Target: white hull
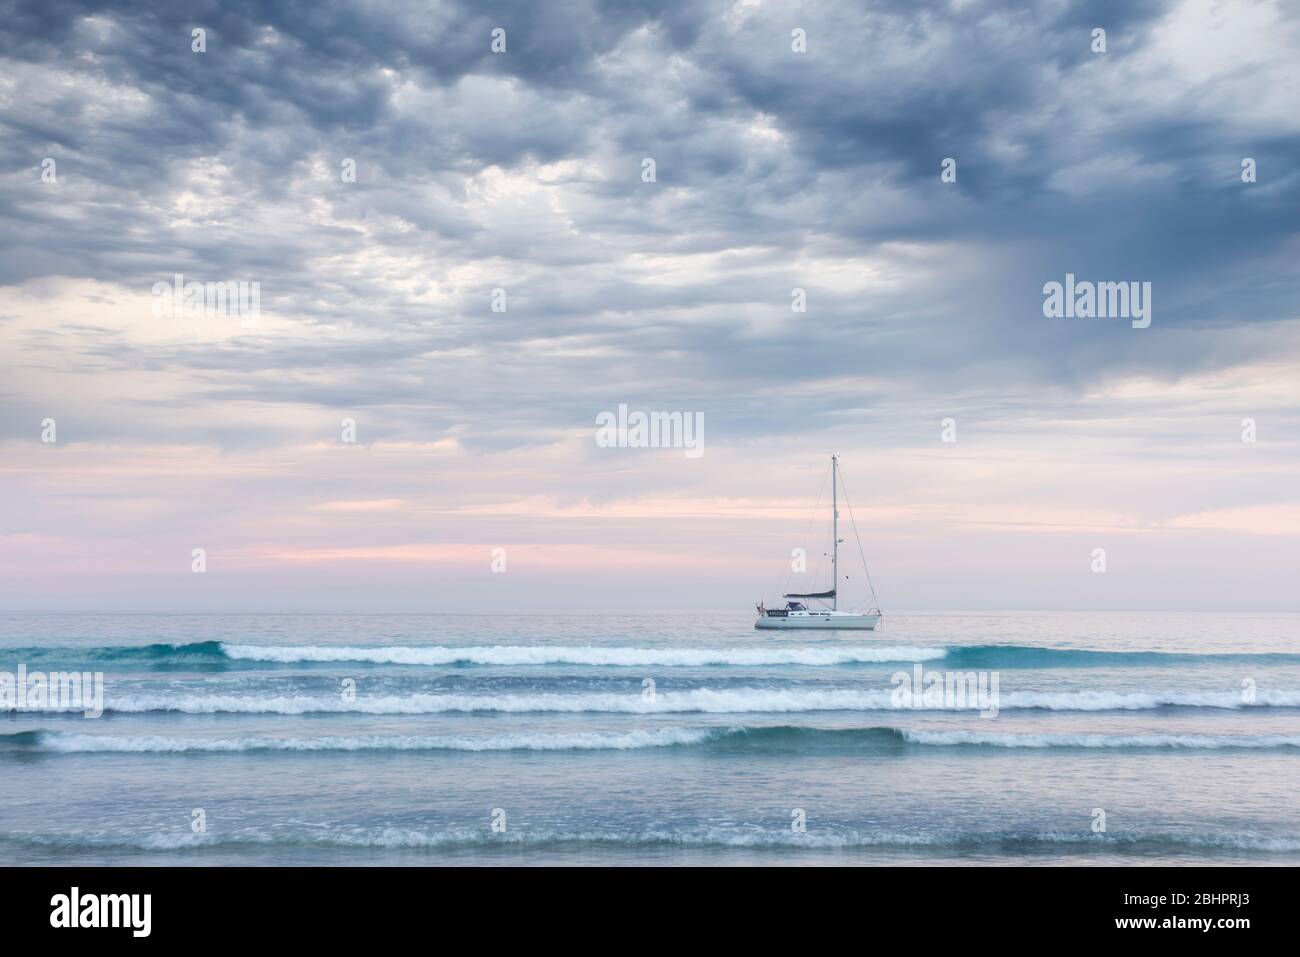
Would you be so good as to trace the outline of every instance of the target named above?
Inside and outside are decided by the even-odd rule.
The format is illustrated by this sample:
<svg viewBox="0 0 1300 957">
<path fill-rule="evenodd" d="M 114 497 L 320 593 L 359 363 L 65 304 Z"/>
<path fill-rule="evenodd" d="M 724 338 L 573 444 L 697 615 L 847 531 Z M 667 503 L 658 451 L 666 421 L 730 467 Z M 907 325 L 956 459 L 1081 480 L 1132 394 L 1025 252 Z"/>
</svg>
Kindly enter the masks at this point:
<svg viewBox="0 0 1300 957">
<path fill-rule="evenodd" d="M 882 617 L 878 614 L 857 614 L 845 612 L 794 612 L 787 616 L 761 616 L 755 623 L 755 629 L 788 630 L 801 629 L 844 630 L 874 630 Z"/>
</svg>

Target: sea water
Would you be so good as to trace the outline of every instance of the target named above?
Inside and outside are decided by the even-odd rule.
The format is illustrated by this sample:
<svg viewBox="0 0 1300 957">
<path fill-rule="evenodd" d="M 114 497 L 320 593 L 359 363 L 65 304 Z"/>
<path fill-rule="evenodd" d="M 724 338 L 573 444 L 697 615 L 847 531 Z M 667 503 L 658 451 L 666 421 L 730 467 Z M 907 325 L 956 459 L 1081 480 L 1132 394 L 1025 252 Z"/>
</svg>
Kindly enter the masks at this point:
<svg viewBox="0 0 1300 957">
<path fill-rule="evenodd" d="M 878 632 L 756 632 L 745 613 L 702 614 L 400 615 L 0 615 L 0 672 L 103 674 L 102 716 L 50 698 L 0 713 L 0 852 L 8 864 L 748 864 L 1300 864 L 1300 616 L 1063 613 L 893 614 Z M 996 701 L 953 700 L 941 692 L 982 674 Z"/>
</svg>

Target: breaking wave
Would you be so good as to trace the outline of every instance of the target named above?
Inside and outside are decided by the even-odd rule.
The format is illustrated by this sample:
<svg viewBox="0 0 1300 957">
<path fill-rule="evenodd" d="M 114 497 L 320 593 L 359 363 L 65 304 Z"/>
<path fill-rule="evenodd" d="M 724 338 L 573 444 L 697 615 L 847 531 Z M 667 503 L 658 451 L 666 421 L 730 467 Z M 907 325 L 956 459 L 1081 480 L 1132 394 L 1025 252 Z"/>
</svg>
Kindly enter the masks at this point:
<svg viewBox="0 0 1300 957">
<path fill-rule="evenodd" d="M 442 736 L 397 735 L 331 736 L 285 738 L 253 735 L 226 738 L 149 735 L 108 735 L 71 733 L 39 730 L 0 736 L 0 750 L 60 753 L 214 753 L 280 751 L 316 752 L 321 751 L 500 751 L 625 750 L 697 744 L 717 736 L 718 731 L 706 729 L 672 728 L 621 733 L 526 734 Z"/>
<path fill-rule="evenodd" d="M 921 662 L 944 658 L 946 649 L 938 647 L 884 646 L 771 647 L 767 648 L 680 648 L 573 646 L 369 647 L 292 646 L 281 647 L 229 644 L 222 646 L 230 659 L 285 663 L 308 662 L 358 662 L 384 664 L 435 665 L 538 665 L 561 664 L 596 666 L 665 667 L 804 665 L 820 666 L 883 662 Z"/>
<path fill-rule="evenodd" d="M 651 697 L 638 693 L 559 694 L 555 693 L 480 695 L 465 694 L 430 694 L 361 696 L 349 701 L 339 696 L 280 695 L 267 696 L 208 694 L 110 694 L 105 699 L 106 713 L 175 712 L 197 714 L 232 713 L 308 714 L 313 713 L 409 714 L 489 712 L 522 713 L 532 712 L 649 714 L 695 712 L 724 714 L 826 711 L 926 711 L 953 710 L 936 707 L 894 708 L 890 690 L 827 690 L 748 688 L 662 691 Z M 1258 691 L 1255 701 L 1245 702 L 1239 692 L 1120 692 L 1102 691 L 1008 692 L 1000 695 L 999 710 L 1037 709 L 1059 711 L 1151 710 L 1161 708 L 1199 708 L 1232 709 L 1267 707 L 1300 708 L 1300 691 Z M 50 708 L 45 712 L 76 711 L 80 708 Z"/>
<path fill-rule="evenodd" d="M 2 835 L 0 842 L 66 850 L 103 849 L 178 851 L 214 848 L 316 846 L 342 848 L 453 851 L 463 849 L 617 846 L 631 848 L 741 848 L 790 850 L 929 849 L 1053 852 L 1167 853 L 1171 849 L 1286 853 L 1300 851 L 1300 837 L 1249 833 L 1208 834 L 1134 831 L 1120 835 L 1059 831 L 900 831 L 830 828 L 804 833 L 778 828 L 708 826 L 677 829 L 516 829 L 494 834 L 483 828 L 425 829 L 405 827 L 341 827 L 301 825 L 294 829 L 245 827 L 217 834 L 171 831 L 134 835 L 106 832 Z"/>
<path fill-rule="evenodd" d="M 749 727 L 669 728 L 623 732 L 542 733 L 438 736 L 420 735 L 377 735 L 286 737 L 251 735 L 224 737 L 90 734 L 42 730 L 0 735 L 0 751 L 63 754 L 102 753 L 174 753 L 451 751 L 464 752 L 630 750 L 675 747 L 724 747 L 729 750 L 786 750 L 791 751 L 899 749 L 905 746 L 970 747 L 1026 749 L 1149 749 L 1200 750 L 1300 748 L 1300 735 L 1250 735 L 1045 733 L 1020 733 L 959 730 L 922 730 L 885 726 L 858 728 L 824 728 L 778 725 Z"/>
<path fill-rule="evenodd" d="M 243 662 L 247 666 L 344 663 L 425 666 L 534 666 L 557 665 L 629 667 L 755 667 L 788 665 L 821 667 L 881 663 L 941 662 L 952 668 L 1060 668 L 1120 666 L 1166 666 L 1202 663 L 1247 663 L 1259 665 L 1300 663 L 1300 655 L 1276 653 L 1252 654 L 1200 654 L 1165 652 L 1119 652 L 1009 645 L 948 646 L 839 644 L 834 641 L 798 646 L 764 644 L 752 647 L 635 647 L 610 645 L 356 646 L 310 645 L 279 646 L 211 641 L 178 644 L 157 643 L 140 646 L 110 646 L 86 648 L 57 646 L 10 649 L 6 655 L 20 661 L 58 661 L 170 667 L 227 668 Z"/>
</svg>

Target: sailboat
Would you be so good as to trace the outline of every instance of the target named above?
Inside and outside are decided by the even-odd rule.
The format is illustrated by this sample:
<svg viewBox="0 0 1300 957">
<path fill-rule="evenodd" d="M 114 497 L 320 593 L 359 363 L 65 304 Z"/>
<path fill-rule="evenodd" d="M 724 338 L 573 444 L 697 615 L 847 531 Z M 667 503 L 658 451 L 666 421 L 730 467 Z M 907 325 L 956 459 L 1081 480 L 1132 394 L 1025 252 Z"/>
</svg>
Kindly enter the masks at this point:
<svg viewBox="0 0 1300 957">
<path fill-rule="evenodd" d="M 759 616 L 755 624 L 755 629 L 837 629 L 874 630 L 882 618 L 878 606 L 867 610 L 839 610 L 839 568 L 838 547 L 842 542 L 838 533 L 839 512 L 838 507 L 840 472 L 837 454 L 831 456 L 832 502 L 832 540 L 831 561 L 832 579 L 830 589 L 821 592 L 785 594 L 786 604 L 783 608 L 769 609 L 761 602 L 757 607 Z M 868 573 L 867 579 L 873 601 L 875 596 Z M 819 602 L 818 606 L 810 608 L 806 601 Z M 853 519 L 854 532 L 856 538 L 856 523 Z M 860 539 L 858 545 L 861 556 Z"/>
</svg>

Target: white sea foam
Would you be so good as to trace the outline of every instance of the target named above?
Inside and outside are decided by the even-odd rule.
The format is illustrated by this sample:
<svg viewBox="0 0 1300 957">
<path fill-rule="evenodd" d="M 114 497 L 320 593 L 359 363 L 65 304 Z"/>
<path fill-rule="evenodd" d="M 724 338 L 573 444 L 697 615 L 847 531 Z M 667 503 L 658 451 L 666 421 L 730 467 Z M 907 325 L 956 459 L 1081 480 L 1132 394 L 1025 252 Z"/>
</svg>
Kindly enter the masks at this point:
<svg viewBox="0 0 1300 957">
<path fill-rule="evenodd" d="M 889 736 L 919 746 L 972 746 L 1021 749 L 1079 748 L 1154 748 L 1203 750 L 1300 748 L 1300 735 L 1257 735 L 1046 733 L 993 732 L 966 730 L 922 730 L 881 726 L 858 728 L 824 728 L 783 725 L 700 728 L 665 728 L 614 733 L 595 732 L 433 736 L 419 735 L 374 735 L 291 737 L 251 735 L 228 737 L 93 734 L 53 731 L 24 732 L 10 737 L 22 739 L 17 749 L 57 753 L 175 753 L 387 751 L 508 751 L 629 750 L 695 745 L 727 740 L 734 746 L 762 748 L 774 742 L 785 748 L 792 745 L 776 736 L 794 735 L 800 747 L 811 748 L 821 744 L 859 749 L 874 736 Z"/>
<path fill-rule="evenodd" d="M 678 829 L 590 829 L 580 830 L 516 829 L 494 834 L 483 828 L 424 829 L 405 827 L 327 827 L 300 825 L 270 829 L 247 827 L 199 834 L 178 830 L 133 835 L 121 833 L 6 834 L 0 840 L 49 847 L 127 848 L 159 851 L 200 849 L 223 846 L 317 846 L 388 849 L 434 849 L 603 845 L 637 847 L 651 846 L 803 849 L 908 848 L 943 848 L 1016 847 L 1026 850 L 1092 850 L 1117 852 L 1154 846 L 1283 853 L 1300 851 L 1300 837 L 1251 833 L 1202 834 L 1173 832 L 1131 832 L 1115 835 L 1080 831 L 988 832 L 827 829 L 802 833 L 777 828 L 704 826 Z"/>
<path fill-rule="evenodd" d="M 269 646 L 222 643 L 222 649 L 230 659 L 285 663 L 312 662 L 361 662 L 377 664 L 430 665 L 470 664 L 503 666 L 564 664 L 589 666 L 670 667 L 798 665 L 827 666 L 858 663 L 931 661 L 944 657 L 946 649 L 937 647 L 893 646 L 772 647 L 766 648 L 679 648 L 567 646 L 366 647 L 352 646 Z"/>
<path fill-rule="evenodd" d="M 696 744 L 715 736 L 717 732 L 705 729 L 670 728 L 626 733 L 512 734 L 485 736 L 418 736 L 410 735 L 330 736 L 291 738 L 252 736 L 218 738 L 145 735 L 110 735 L 52 732 L 40 732 L 36 749 L 60 753 L 94 753 L 105 752 L 150 753 L 283 751 L 409 751 L 622 750 Z"/>
<path fill-rule="evenodd" d="M 735 688 L 723 690 L 701 689 L 682 691 L 661 691 L 651 698 L 638 693 L 559 694 L 555 693 L 482 695 L 451 694 L 418 694 L 402 696 L 360 696 L 349 702 L 340 697 L 292 695 L 260 697 L 250 695 L 190 694 L 108 694 L 106 712 L 257 713 L 294 714 L 319 713 L 424 714 L 455 712 L 555 712 L 570 713 L 597 712 L 643 714 L 692 712 L 713 713 L 780 713 L 814 711 L 906 711 L 943 709 L 893 709 L 889 690 Z M 1300 707 L 1300 691 L 1258 691 L 1255 702 L 1245 703 L 1238 692 L 1108 692 L 1098 691 L 1014 692 L 1001 694 L 1000 709 L 1041 709 L 1057 711 L 1147 710 L 1165 707 L 1232 709 L 1251 707 Z"/>
<path fill-rule="evenodd" d="M 350 702 L 338 697 L 293 696 L 261 697 L 229 695 L 138 695 L 110 696 L 106 710 L 122 712 L 175 711 L 187 713 L 264 713 L 295 714 L 316 713 L 425 714 L 453 712 L 494 712 L 611 713 L 644 714 L 693 712 L 714 713 L 782 712 L 837 710 L 873 710 L 889 708 L 890 692 L 885 690 L 863 691 L 835 690 L 813 691 L 749 688 L 730 690 L 695 689 L 690 691 L 662 692 L 647 698 L 638 691 L 626 693 L 564 694 L 550 693 L 482 695 L 450 694 L 418 694 L 402 696 L 359 696 Z"/>
<path fill-rule="evenodd" d="M 964 745 L 1010 748 L 1090 748 L 1257 749 L 1300 748 L 1300 735 L 1228 735 L 1156 734 L 1120 735 L 1087 733 L 1079 734 L 1055 733 L 1051 734 L 1005 733 L 959 730 L 938 731 L 905 729 L 900 732 L 904 740 L 912 744 L 945 746 Z"/>
<path fill-rule="evenodd" d="M 1164 707 L 1180 707 L 1226 709 L 1236 709 L 1254 707 L 1300 707 L 1300 690 L 1258 691 L 1255 701 L 1245 702 L 1240 691 L 1153 692 L 1066 691 L 1060 692 L 1015 692 L 1002 694 L 1001 708 L 1083 711 L 1126 710 L 1146 710 Z"/>
</svg>

